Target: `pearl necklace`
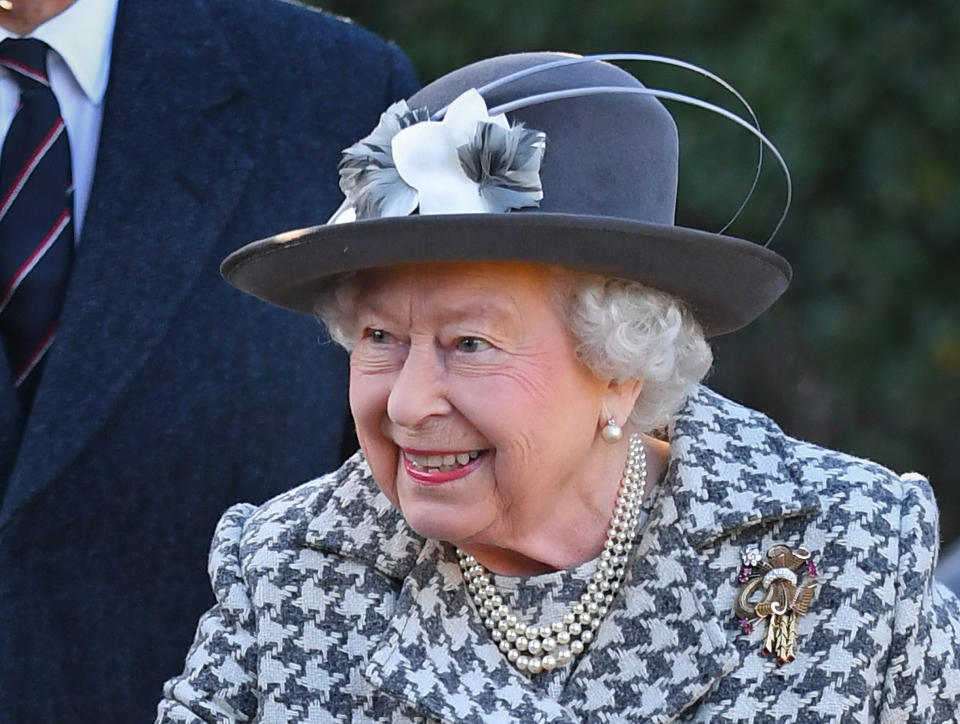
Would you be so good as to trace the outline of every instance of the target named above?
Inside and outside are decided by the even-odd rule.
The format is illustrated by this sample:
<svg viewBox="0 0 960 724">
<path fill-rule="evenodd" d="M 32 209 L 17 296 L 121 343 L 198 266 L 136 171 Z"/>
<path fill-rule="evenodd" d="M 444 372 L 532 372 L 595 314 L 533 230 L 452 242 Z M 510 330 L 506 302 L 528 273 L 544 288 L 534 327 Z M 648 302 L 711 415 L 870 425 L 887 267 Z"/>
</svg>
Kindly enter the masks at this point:
<svg viewBox="0 0 960 724">
<path fill-rule="evenodd" d="M 614 512 L 610 522 L 603 550 L 597 560 L 597 568 L 578 602 L 558 620 L 547 626 L 525 625 L 504 599 L 494 584 L 490 572 L 472 556 L 456 548 L 468 592 L 493 640 L 511 663 L 520 671 L 535 674 L 569 665 L 591 642 L 621 585 L 638 524 L 646 476 L 646 456 L 641 434 L 630 436 L 628 460 L 621 482 Z"/>
</svg>

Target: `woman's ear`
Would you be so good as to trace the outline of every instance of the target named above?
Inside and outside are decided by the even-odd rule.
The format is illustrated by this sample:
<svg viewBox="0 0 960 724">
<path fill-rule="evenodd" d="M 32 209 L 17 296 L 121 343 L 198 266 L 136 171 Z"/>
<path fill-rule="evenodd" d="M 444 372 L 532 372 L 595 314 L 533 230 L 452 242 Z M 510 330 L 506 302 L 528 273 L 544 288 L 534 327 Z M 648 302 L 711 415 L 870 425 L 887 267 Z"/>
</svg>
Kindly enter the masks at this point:
<svg viewBox="0 0 960 724">
<path fill-rule="evenodd" d="M 644 385 L 642 379 L 629 379 L 620 382 L 610 381 L 605 393 L 600 418 L 598 422 L 601 429 L 612 419 L 620 426 L 625 426 Z"/>
</svg>

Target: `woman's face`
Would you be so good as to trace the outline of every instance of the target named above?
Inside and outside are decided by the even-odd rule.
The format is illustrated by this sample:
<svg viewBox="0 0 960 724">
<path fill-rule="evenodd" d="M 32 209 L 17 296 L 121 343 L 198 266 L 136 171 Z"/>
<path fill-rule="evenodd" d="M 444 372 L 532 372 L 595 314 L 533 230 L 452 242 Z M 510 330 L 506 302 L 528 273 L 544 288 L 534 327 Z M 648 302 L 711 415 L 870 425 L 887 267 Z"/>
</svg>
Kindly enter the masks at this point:
<svg viewBox="0 0 960 724">
<path fill-rule="evenodd" d="M 508 263 L 437 263 L 394 267 L 362 273 L 355 309 L 357 338 L 351 358 L 350 400 L 359 439 L 378 485 L 416 531 L 425 536 L 459 544 L 507 545 L 538 527 L 559 508 L 580 505 L 598 470 L 609 470 L 610 446 L 603 443 L 597 431 L 610 414 L 610 384 L 597 378 L 577 360 L 555 288 L 557 274 L 542 266 Z M 622 471 L 622 451 L 613 468 Z"/>
</svg>

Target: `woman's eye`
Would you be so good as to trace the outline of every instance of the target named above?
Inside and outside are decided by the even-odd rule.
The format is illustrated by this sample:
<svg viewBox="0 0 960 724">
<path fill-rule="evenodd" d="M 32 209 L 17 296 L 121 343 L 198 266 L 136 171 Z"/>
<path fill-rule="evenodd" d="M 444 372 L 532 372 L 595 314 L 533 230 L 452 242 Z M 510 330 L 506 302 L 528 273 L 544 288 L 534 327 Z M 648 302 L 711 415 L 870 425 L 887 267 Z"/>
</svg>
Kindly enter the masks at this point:
<svg viewBox="0 0 960 724">
<path fill-rule="evenodd" d="M 464 337 L 457 340 L 456 346 L 458 351 L 468 353 L 474 353 L 484 351 L 491 348 L 491 345 L 483 339 L 475 337 Z"/>
<path fill-rule="evenodd" d="M 387 343 L 391 341 L 390 334 L 383 330 L 379 329 L 373 329 L 368 332 L 371 339 L 374 343 Z"/>
</svg>

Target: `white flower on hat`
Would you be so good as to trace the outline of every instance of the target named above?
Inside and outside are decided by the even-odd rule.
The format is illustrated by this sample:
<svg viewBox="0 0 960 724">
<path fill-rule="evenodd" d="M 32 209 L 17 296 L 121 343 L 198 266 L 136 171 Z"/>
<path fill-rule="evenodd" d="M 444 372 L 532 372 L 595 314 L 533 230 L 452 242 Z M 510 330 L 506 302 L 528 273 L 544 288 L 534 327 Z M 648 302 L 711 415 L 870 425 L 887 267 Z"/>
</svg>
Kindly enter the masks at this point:
<svg viewBox="0 0 960 724">
<path fill-rule="evenodd" d="M 546 141 L 545 133 L 525 128 L 522 123 L 510 124 L 504 115 L 489 116 L 484 98 L 474 89 L 470 89 L 451 102 L 442 121 L 430 121 L 426 109 L 411 111 L 403 100 L 388 108 L 376 129 L 368 136 L 344 151 L 340 166 L 341 186 L 347 200 L 329 222 L 336 223 L 365 219 L 408 215 L 418 209 L 421 214 L 498 213 L 515 208 L 538 206 L 543 196 L 539 173 Z"/>
</svg>

